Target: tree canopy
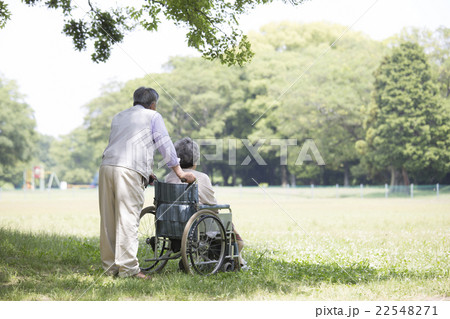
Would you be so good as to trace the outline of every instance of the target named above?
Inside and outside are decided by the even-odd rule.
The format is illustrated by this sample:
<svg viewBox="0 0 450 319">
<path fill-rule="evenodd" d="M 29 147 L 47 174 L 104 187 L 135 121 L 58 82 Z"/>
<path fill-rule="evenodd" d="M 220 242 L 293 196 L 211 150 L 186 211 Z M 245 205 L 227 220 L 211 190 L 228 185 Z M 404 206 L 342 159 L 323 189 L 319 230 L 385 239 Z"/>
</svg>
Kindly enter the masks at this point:
<svg viewBox="0 0 450 319">
<path fill-rule="evenodd" d="M 115 6 L 110 6 L 99 1 L 88 0 L 89 8 L 85 9 L 78 6 L 77 1 L 67 0 L 21 0 L 30 7 L 40 4 L 50 9 L 59 10 L 65 16 L 64 34 L 72 38 L 75 49 L 79 51 L 86 50 L 89 43 L 93 42 L 94 50 L 92 57 L 93 62 L 103 62 L 109 59 L 112 47 L 117 43 L 121 43 L 128 32 L 139 26 L 150 32 L 157 31 L 163 17 L 179 26 L 185 26 L 188 30 L 186 37 L 188 46 L 197 49 L 205 58 L 213 60 L 218 58 L 223 64 L 233 65 L 237 64 L 242 65 L 249 61 L 253 55 L 248 37 L 240 30 L 238 20 L 239 16 L 252 10 L 256 6 L 270 3 L 274 0 L 198 0 L 194 1 L 184 0 L 154 0 L 142 1 L 134 6 L 121 5 L 116 2 Z M 4 27 L 12 15 L 6 3 L 0 0 L 0 28 Z M 281 0 L 297 6 L 305 0 Z"/>
<path fill-rule="evenodd" d="M 433 80 L 438 86 L 445 106 L 450 113 L 450 28 L 440 27 L 433 31 L 425 29 L 413 28 L 408 28 L 404 30 L 397 36 L 392 39 L 392 44 L 395 45 L 401 42 L 414 42 L 421 46 L 424 50 L 429 60 L 432 74 Z"/>
<path fill-rule="evenodd" d="M 201 169 L 220 176 L 219 180 L 225 184 L 252 183 L 251 176 L 257 177 L 260 181 L 275 184 L 288 183 L 289 176 L 302 182 L 329 183 L 336 179 L 327 179 L 331 172 L 338 177 L 340 182 L 350 183 L 350 168 L 359 162 L 354 142 L 363 137 L 361 106 L 369 103 L 373 80 L 372 74 L 380 62 L 385 48 L 380 44 L 359 33 L 350 32 L 345 40 L 339 43 L 317 62 L 317 58 L 346 28 L 342 26 L 319 23 L 303 25 L 294 23 L 277 23 L 265 26 L 260 32 L 249 34 L 256 53 L 254 60 L 244 68 L 235 67 L 231 68 L 197 58 L 172 58 L 166 66 L 167 72 L 127 82 L 122 88 L 107 89 L 103 95 L 89 103 L 86 124 L 90 138 L 100 143 L 98 156 L 107 143 L 110 122 L 113 115 L 131 104 L 131 97 L 134 89 L 142 85 L 155 87 L 161 94 L 158 110 L 163 116 L 174 140 L 187 136 L 197 139 L 220 139 L 224 153 L 221 160 L 208 161 L 202 158 Z M 313 163 L 296 164 L 299 153 L 306 140 L 313 138 L 327 163 L 326 168 L 321 168 Z M 249 154 L 248 145 L 255 145 L 264 139 L 265 141 L 258 150 L 267 165 L 258 165 L 253 158 L 248 165 L 240 165 Z M 296 139 L 296 145 L 289 145 L 287 164 L 281 165 L 280 158 L 282 146 L 277 144 L 277 139 Z M 201 149 L 207 153 L 214 153 L 214 147 L 205 145 Z M 236 152 L 235 165 L 229 165 L 229 155 Z M 316 63 L 303 77 L 299 77 L 311 63 Z M 292 83 L 296 84 L 280 98 L 280 94 Z M 241 140 L 249 140 L 247 145 Z"/>
<path fill-rule="evenodd" d="M 368 157 L 374 166 L 380 168 L 390 167 L 391 173 L 391 185 L 399 184 L 399 178 L 404 184 L 409 184 L 409 174 L 422 174 L 428 177 L 430 182 L 434 182 L 443 174 L 449 170 L 450 155 L 449 151 L 450 141 L 449 115 L 443 108 L 437 85 L 433 83 L 430 65 L 422 47 L 415 43 L 405 42 L 394 48 L 390 54 L 385 57 L 375 74 L 374 102 L 368 110 L 369 117 L 366 133 L 366 141 L 368 145 Z"/>
<path fill-rule="evenodd" d="M 259 31 L 248 34 L 255 53 L 253 61 L 244 67 L 234 66 L 228 67 L 220 63 L 195 57 L 175 57 L 170 59 L 161 72 L 122 83 L 110 83 L 104 86 L 102 93 L 86 105 L 86 116 L 82 126 L 59 138 L 40 137 L 36 162 L 43 163 L 47 171 L 56 172 L 60 180 L 83 184 L 91 183 L 100 163 L 103 150 L 108 142 L 111 120 L 115 114 L 131 106 L 134 89 L 142 86 L 153 87 L 161 94 L 157 109 L 162 115 L 173 141 L 188 135 L 201 143 L 201 161 L 199 169 L 209 174 L 214 182 L 226 185 L 255 185 L 253 180 L 273 185 L 288 184 L 333 184 L 388 183 L 391 175 L 396 183 L 404 183 L 403 176 L 415 183 L 450 182 L 449 151 L 449 106 L 445 91 L 445 83 L 439 75 L 445 59 L 437 58 L 437 52 L 445 57 L 443 42 L 430 40 L 436 38 L 436 33 L 421 35 L 415 44 L 400 37 L 387 45 L 357 32 L 350 31 L 337 42 L 345 27 L 326 23 L 303 24 L 283 22 L 266 25 Z M 2 91 L 8 102 L 21 103 L 21 99 L 10 87 Z M 156 175 L 163 176 L 167 169 L 158 165 L 161 158 L 156 151 L 155 163 Z M 325 165 L 318 165 L 315 147 Z M 419 43 L 434 43 L 432 49 Z"/>
<path fill-rule="evenodd" d="M 15 81 L 10 81 L 0 78 L 0 188 L 4 182 L 15 184 L 20 183 L 22 176 L 22 171 L 23 167 L 32 157 L 35 149 L 36 135 L 35 129 L 36 123 L 34 117 L 33 111 L 28 104 L 24 103 L 21 95 L 18 91 Z"/>
</svg>

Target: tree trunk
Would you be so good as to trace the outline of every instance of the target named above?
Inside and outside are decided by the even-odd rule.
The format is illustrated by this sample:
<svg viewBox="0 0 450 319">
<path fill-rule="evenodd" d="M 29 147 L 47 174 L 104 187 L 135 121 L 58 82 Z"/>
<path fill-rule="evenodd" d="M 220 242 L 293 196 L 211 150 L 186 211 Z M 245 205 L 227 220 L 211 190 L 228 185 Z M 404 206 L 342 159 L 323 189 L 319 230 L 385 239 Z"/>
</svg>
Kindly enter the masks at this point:
<svg viewBox="0 0 450 319">
<path fill-rule="evenodd" d="M 287 170 L 286 165 L 280 165 L 281 175 L 281 186 L 283 187 L 287 187 L 288 185 L 287 174 Z"/>
<path fill-rule="evenodd" d="M 296 185 L 296 178 L 294 174 L 289 174 L 290 182 L 291 187 L 295 187 Z"/>
<path fill-rule="evenodd" d="M 236 186 L 236 166 L 232 166 L 232 186 Z"/>
<path fill-rule="evenodd" d="M 203 163 L 202 162 L 201 166 L 203 173 L 204 173 L 209 176 L 211 175 L 210 173 L 209 166 L 207 164 Z"/>
<path fill-rule="evenodd" d="M 228 180 L 230 175 L 225 168 L 222 168 L 220 169 L 224 183 L 224 186 L 229 186 Z"/>
<path fill-rule="evenodd" d="M 403 168 L 402 167 L 402 171 L 403 181 L 405 186 L 409 186 L 410 184 L 409 178 L 407 173 L 405 169 Z"/>
<path fill-rule="evenodd" d="M 320 166 L 320 175 L 319 184 L 322 185 L 327 185 L 328 183 L 328 178 L 326 174 L 325 173 L 325 168 L 324 166 Z"/>
<path fill-rule="evenodd" d="M 201 165 L 203 173 L 204 173 L 209 176 L 212 184 L 214 183 L 213 170 L 213 168 L 211 166 L 204 163 L 201 164 L 203 165 Z"/>
<path fill-rule="evenodd" d="M 394 167 L 392 166 L 390 167 L 391 175 L 390 186 L 392 190 L 396 185 L 396 171 Z"/>
<path fill-rule="evenodd" d="M 392 167 L 391 168 L 391 177 L 390 192 L 402 192 L 409 193 L 409 180 L 407 172 L 402 167 L 401 171 Z"/>
<path fill-rule="evenodd" d="M 348 163 L 345 162 L 344 165 L 344 186 L 349 186 L 349 179 L 350 171 Z"/>
</svg>

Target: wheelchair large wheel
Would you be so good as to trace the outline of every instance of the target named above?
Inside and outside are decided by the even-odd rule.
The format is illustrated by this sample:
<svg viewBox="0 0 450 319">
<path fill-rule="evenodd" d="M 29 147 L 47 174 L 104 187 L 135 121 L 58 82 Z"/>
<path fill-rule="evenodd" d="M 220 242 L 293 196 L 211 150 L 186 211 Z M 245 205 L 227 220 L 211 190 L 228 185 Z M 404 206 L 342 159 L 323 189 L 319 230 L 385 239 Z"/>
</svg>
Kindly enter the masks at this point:
<svg viewBox="0 0 450 319">
<path fill-rule="evenodd" d="M 157 238 L 156 233 L 155 206 L 150 206 L 142 209 L 140 216 L 140 223 L 138 231 L 138 236 L 139 246 L 137 255 L 141 271 L 148 273 L 157 272 L 161 271 L 169 260 L 156 260 L 162 257 L 169 251 L 169 240 L 164 238 Z"/>
<path fill-rule="evenodd" d="M 185 271 L 192 274 L 197 273 L 203 275 L 208 275 L 215 274 L 221 267 L 224 261 L 226 244 L 226 233 L 223 224 L 214 212 L 210 210 L 201 210 L 192 216 L 187 223 L 183 235 L 181 245 L 181 254 Z"/>
</svg>

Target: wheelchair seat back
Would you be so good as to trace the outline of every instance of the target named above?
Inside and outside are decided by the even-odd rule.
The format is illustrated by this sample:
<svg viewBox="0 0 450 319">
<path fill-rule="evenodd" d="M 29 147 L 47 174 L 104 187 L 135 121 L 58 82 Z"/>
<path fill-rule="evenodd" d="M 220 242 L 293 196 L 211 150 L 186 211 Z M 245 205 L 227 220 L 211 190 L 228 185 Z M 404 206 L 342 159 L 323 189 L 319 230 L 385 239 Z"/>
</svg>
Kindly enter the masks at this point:
<svg viewBox="0 0 450 319">
<path fill-rule="evenodd" d="M 185 184 L 174 184 L 159 182 L 159 181 L 155 183 L 155 196 L 156 216 L 156 235 L 160 237 L 164 237 L 181 240 L 185 226 L 190 217 L 196 213 L 198 201 L 198 184 L 193 184 L 189 185 Z"/>
</svg>

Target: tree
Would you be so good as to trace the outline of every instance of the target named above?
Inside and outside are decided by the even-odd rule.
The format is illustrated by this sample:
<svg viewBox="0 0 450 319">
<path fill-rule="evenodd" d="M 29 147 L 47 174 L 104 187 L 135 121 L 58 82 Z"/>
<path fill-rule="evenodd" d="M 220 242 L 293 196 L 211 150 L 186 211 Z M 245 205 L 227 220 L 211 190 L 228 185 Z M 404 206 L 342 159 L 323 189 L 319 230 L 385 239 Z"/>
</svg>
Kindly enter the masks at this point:
<svg viewBox="0 0 450 319">
<path fill-rule="evenodd" d="M 94 52 L 91 59 L 96 62 L 103 62 L 109 59 L 112 46 L 123 41 L 126 33 L 134 29 L 138 25 L 149 31 L 157 31 L 162 16 L 178 25 L 186 26 L 189 31 L 186 35 L 188 46 L 195 48 L 207 59 L 218 59 L 223 63 L 230 65 L 237 64 L 241 65 L 250 60 L 253 55 L 250 43 L 247 38 L 238 27 L 238 17 L 259 5 L 273 2 L 273 0 L 237 0 L 233 1 L 221 0 L 149 0 L 136 7 L 124 7 L 106 8 L 89 0 L 89 11 L 79 8 L 75 0 L 21 0 L 28 5 L 33 6 L 41 3 L 50 9 L 60 9 L 65 17 L 65 24 L 63 31 L 66 35 L 72 38 L 76 50 L 81 51 L 86 49 L 89 41 L 94 41 Z M 4 26 L 11 16 L 7 4 L 0 0 L 0 29 Z M 293 5 L 297 5 L 305 0 L 283 0 L 283 2 L 289 2 Z M 80 17 L 76 17 L 77 13 Z"/>
<path fill-rule="evenodd" d="M 56 142 L 55 138 L 49 135 L 37 134 L 38 136 L 36 144 L 36 150 L 35 155 L 32 161 L 34 163 L 41 163 L 44 167 L 46 172 L 50 171 L 55 167 L 57 163 L 51 156 L 50 151 L 52 144 Z"/>
<path fill-rule="evenodd" d="M 378 170 L 389 169 L 391 173 L 391 186 L 402 184 L 408 185 L 411 177 L 418 179 L 425 172 L 429 182 L 435 182 L 450 169 L 449 137 L 450 133 L 449 115 L 442 106 L 441 100 L 437 87 L 432 81 L 430 66 L 422 47 L 415 43 L 405 42 L 392 49 L 392 53 L 385 57 L 375 74 L 375 85 L 372 104 L 367 111 L 368 116 L 365 142 L 358 142 L 358 148 L 364 151 L 369 162 Z"/>
<path fill-rule="evenodd" d="M 340 182 L 346 185 L 351 183 L 351 167 L 359 163 L 359 158 L 355 148 L 355 142 L 365 136 L 362 126 L 361 106 L 369 103 L 374 71 L 381 60 L 384 49 L 381 43 L 377 42 L 358 32 L 349 32 L 339 41 L 334 43 L 345 30 L 343 26 L 323 23 L 299 24 L 284 22 L 264 26 L 254 42 L 257 55 L 252 63 L 248 68 L 253 70 L 250 78 L 257 78 L 260 88 L 265 80 L 265 98 L 266 104 L 260 107 L 254 120 L 261 116 L 256 125 L 255 130 L 261 137 L 272 138 L 295 139 L 298 145 L 290 147 L 287 172 L 282 173 L 286 167 L 280 166 L 281 176 L 291 175 L 295 175 L 303 183 L 316 183 L 328 184 Z M 306 140 L 312 138 L 326 163 L 323 167 L 318 166 L 315 161 L 296 165 L 297 158 Z"/>
<path fill-rule="evenodd" d="M 384 46 L 359 33 L 349 32 L 347 36 L 317 62 L 317 58 L 341 34 L 346 27 L 319 23 L 306 25 L 289 23 L 281 23 L 266 26 L 260 32 L 249 35 L 256 52 L 255 59 L 245 67 L 227 67 L 216 62 L 197 58 L 172 58 L 165 67 L 165 72 L 130 81 L 120 86 L 114 85 L 105 89 L 102 95 L 89 103 L 85 124 L 92 149 L 96 149 L 94 159 L 98 161 L 107 142 L 111 120 L 114 114 L 132 105 L 131 97 L 134 90 L 141 85 L 153 87 L 160 92 L 160 100 L 158 110 L 162 115 L 173 140 L 188 136 L 197 139 L 215 139 L 224 146 L 222 160 L 207 160 L 202 156 L 200 169 L 210 174 L 216 183 L 254 185 L 252 178 L 275 185 L 288 183 L 295 175 L 301 183 L 351 183 L 351 168 L 360 162 L 355 149 L 355 142 L 365 137 L 362 125 L 361 106 L 369 103 L 374 71 L 382 59 Z M 327 165 L 321 168 L 314 162 L 295 165 L 298 156 L 307 138 L 313 138 Z M 240 165 L 250 153 L 242 138 L 254 145 L 261 139 L 266 139 L 258 151 L 268 165 L 260 165 L 253 159 L 246 165 Z M 277 140 L 296 139 L 297 146 L 289 145 L 288 165 L 282 163 L 282 147 Z M 280 94 L 296 80 L 305 68 L 316 60 L 316 65 L 281 98 L 276 101 Z M 214 154 L 215 146 L 201 146 L 202 154 Z M 228 162 L 230 154 L 236 155 L 233 164 Z M 270 109 L 257 120 L 266 109 Z"/>
<path fill-rule="evenodd" d="M 22 181 L 22 174 L 25 164 L 32 158 L 34 151 L 34 144 L 36 135 L 35 130 L 36 123 L 32 109 L 23 101 L 21 94 L 18 93 L 17 87 L 14 81 L 8 81 L 0 78 L 0 183 L 7 182 L 19 186 Z"/>
<path fill-rule="evenodd" d="M 73 184 L 89 184 L 91 183 L 100 163 L 97 159 L 101 158 L 101 154 L 96 153 L 95 145 L 88 140 L 88 135 L 86 129 L 80 126 L 69 134 L 62 136 L 60 140 L 53 143 L 50 149 L 51 158 L 58 164 L 54 168 L 59 178 Z"/>
</svg>

